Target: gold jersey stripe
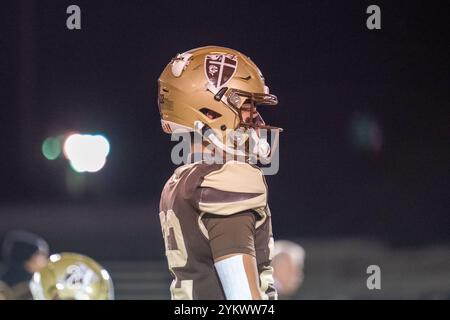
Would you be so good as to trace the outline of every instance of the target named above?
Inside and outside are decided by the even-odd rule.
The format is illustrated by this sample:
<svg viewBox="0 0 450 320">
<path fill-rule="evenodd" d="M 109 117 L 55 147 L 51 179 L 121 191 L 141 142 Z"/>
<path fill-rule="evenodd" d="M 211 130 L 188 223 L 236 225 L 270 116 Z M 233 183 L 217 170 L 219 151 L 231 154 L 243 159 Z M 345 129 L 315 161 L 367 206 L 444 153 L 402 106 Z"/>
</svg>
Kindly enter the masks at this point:
<svg viewBox="0 0 450 320">
<path fill-rule="evenodd" d="M 209 187 L 223 191 L 249 193 L 266 193 L 266 186 L 261 171 L 257 168 L 255 168 L 248 164 L 235 161 L 229 161 L 222 166 L 219 170 L 211 172 L 205 176 L 203 182 L 201 183 L 201 187 Z"/>
</svg>

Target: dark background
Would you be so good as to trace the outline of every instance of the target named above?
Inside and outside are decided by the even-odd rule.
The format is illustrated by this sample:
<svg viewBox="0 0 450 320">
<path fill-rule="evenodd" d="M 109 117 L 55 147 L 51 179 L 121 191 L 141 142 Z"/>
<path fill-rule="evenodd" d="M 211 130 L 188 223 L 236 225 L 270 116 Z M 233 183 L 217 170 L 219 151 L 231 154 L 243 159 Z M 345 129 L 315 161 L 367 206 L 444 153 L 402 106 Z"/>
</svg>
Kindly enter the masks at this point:
<svg viewBox="0 0 450 320">
<path fill-rule="evenodd" d="M 260 67 L 272 92 L 279 97 L 279 107 L 262 111 L 265 121 L 284 128 L 280 144 L 280 172 L 268 178 L 275 235 L 279 237 L 311 237 L 315 238 L 356 236 L 380 239 L 394 246 L 416 246 L 450 242 L 449 224 L 449 61 L 448 13 L 444 9 L 444 2 L 416 1 L 202 1 L 10 1 L 1 4 L 0 57 L 1 65 L 0 106 L 0 237 L 10 228 L 24 227 L 43 234 L 56 249 L 97 248 L 89 253 L 101 255 L 108 251 L 113 258 L 154 255 L 147 248 L 153 236 L 159 239 L 158 201 L 162 187 L 174 168 L 170 160 L 171 137 L 161 131 L 156 100 L 158 75 L 174 55 L 196 47 L 213 44 L 234 48 L 249 55 Z M 66 160 L 47 161 L 41 153 L 42 142 L 47 136 L 63 134 L 73 130 L 104 133 L 112 144 L 106 167 L 98 173 L 84 175 L 88 188 L 74 197 L 66 189 L 66 178 L 70 171 Z M 66 28 L 66 8 L 73 3 L 79 5 L 82 13 L 82 30 L 71 31 Z M 371 3 L 381 6 L 382 30 L 368 30 L 366 9 Z M 110 249 L 102 239 L 121 239 Z"/>
</svg>

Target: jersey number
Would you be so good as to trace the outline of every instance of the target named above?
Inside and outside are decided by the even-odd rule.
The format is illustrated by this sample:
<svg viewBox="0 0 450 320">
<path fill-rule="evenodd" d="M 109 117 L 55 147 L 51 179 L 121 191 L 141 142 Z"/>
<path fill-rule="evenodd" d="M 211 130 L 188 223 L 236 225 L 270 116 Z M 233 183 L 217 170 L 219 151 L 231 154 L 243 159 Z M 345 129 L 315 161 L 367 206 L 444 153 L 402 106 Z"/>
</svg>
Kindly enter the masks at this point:
<svg viewBox="0 0 450 320">
<path fill-rule="evenodd" d="M 165 251 L 167 258 L 170 271 L 176 278 L 176 274 L 172 268 L 177 268 L 184 267 L 187 263 L 188 256 L 179 220 L 172 209 L 166 212 L 162 211 L 159 215 L 165 244 Z M 172 282 L 171 289 L 172 299 L 192 299 L 192 280 L 182 280 L 180 284 L 177 278 Z"/>
</svg>

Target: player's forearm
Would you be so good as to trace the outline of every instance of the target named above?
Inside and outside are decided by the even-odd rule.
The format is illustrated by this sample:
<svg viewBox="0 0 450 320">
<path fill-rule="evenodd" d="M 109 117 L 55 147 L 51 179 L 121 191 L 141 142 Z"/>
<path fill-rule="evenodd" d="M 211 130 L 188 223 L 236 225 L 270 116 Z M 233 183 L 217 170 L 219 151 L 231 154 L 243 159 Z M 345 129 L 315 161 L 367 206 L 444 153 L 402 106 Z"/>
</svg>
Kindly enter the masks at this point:
<svg viewBox="0 0 450 320">
<path fill-rule="evenodd" d="M 246 254 L 230 254 L 216 259 L 215 266 L 224 290 L 227 300 L 260 300 L 261 298 L 259 287 L 258 274 L 256 264 L 256 260 L 253 256 Z"/>
</svg>

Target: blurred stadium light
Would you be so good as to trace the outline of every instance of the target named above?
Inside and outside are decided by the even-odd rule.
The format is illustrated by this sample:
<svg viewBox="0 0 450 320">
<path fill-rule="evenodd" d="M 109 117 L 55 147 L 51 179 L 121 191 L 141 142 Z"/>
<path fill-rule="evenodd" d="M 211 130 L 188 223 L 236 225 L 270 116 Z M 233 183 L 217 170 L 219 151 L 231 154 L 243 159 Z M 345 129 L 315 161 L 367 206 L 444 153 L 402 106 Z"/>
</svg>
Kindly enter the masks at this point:
<svg viewBox="0 0 450 320">
<path fill-rule="evenodd" d="M 42 148 L 42 153 L 46 159 L 50 160 L 54 160 L 58 158 L 60 156 L 61 152 L 61 145 L 60 140 L 56 137 L 48 137 L 43 141 Z"/>
<path fill-rule="evenodd" d="M 381 151 L 383 143 L 382 129 L 379 123 L 374 115 L 368 113 L 357 112 L 359 113 L 354 114 L 351 120 L 351 135 L 353 144 L 357 149 L 376 153 Z"/>
<path fill-rule="evenodd" d="M 106 162 L 106 157 L 108 156 L 110 149 L 109 141 L 102 135 L 81 134 L 77 133 L 68 136 L 64 143 L 64 155 L 69 161 L 73 169 L 77 172 L 96 172 L 102 169 Z"/>
</svg>

